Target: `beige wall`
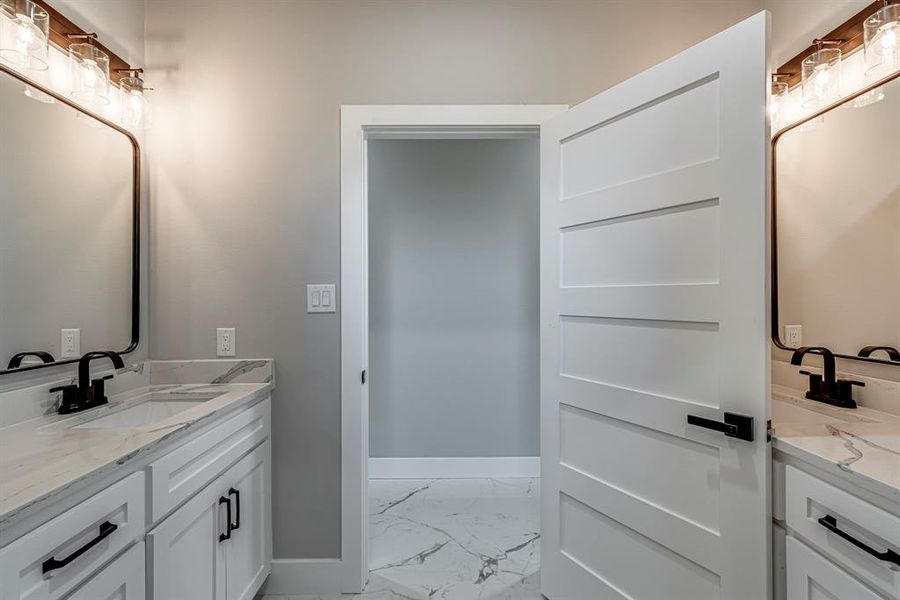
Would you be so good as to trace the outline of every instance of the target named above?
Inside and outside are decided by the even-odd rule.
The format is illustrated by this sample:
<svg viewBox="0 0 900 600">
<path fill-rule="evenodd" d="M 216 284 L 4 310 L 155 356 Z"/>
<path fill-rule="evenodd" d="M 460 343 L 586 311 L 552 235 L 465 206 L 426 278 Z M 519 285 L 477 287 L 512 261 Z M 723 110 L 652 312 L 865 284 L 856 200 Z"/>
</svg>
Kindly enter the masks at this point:
<svg viewBox="0 0 900 600">
<path fill-rule="evenodd" d="M 155 125 L 150 135 L 152 199 L 152 356 L 162 358 L 214 356 L 215 327 L 235 326 L 238 354 L 276 358 L 278 387 L 273 402 L 275 556 L 280 557 L 337 557 L 340 545 L 340 452 L 339 315 L 306 315 L 304 284 L 339 282 L 339 109 L 342 104 L 459 103 L 577 103 L 758 11 L 757 1 L 579 1 L 486 2 L 461 0 L 441 2 L 256 1 L 153 0 L 147 5 L 147 74 L 159 90 L 154 95 Z"/>
<path fill-rule="evenodd" d="M 775 69 L 811 45 L 813 39 L 823 36 L 843 22 L 870 4 L 870 0 L 763 0 L 764 7 L 772 13 L 771 38 L 771 59 Z"/>
</svg>

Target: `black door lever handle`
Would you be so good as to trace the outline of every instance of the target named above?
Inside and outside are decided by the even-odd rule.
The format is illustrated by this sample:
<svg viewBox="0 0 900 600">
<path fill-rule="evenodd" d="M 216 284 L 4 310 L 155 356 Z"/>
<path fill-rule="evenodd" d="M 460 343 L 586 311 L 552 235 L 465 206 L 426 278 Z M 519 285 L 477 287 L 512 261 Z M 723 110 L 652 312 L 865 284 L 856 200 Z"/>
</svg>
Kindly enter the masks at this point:
<svg viewBox="0 0 900 600">
<path fill-rule="evenodd" d="M 693 415 L 687 415 L 687 424 L 714 430 L 722 433 L 726 436 L 752 442 L 754 438 L 753 433 L 753 417 L 744 416 L 726 412 L 724 415 L 724 422 L 717 421 Z"/>
</svg>

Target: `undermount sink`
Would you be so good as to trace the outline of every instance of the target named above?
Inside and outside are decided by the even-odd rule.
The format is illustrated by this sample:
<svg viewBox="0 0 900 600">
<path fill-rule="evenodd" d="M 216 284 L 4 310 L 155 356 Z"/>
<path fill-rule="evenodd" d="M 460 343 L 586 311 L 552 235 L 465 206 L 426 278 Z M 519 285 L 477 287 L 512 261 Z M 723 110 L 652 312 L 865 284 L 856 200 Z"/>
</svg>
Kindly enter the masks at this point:
<svg viewBox="0 0 900 600">
<path fill-rule="evenodd" d="M 91 429 L 132 428 L 148 426 L 167 419 L 189 409 L 222 395 L 222 393 L 165 393 L 153 392 L 146 395 L 146 399 L 138 398 L 136 404 L 131 404 L 126 408 L 107 413 L 73 427 L 75 429 Z"/>
</svg>

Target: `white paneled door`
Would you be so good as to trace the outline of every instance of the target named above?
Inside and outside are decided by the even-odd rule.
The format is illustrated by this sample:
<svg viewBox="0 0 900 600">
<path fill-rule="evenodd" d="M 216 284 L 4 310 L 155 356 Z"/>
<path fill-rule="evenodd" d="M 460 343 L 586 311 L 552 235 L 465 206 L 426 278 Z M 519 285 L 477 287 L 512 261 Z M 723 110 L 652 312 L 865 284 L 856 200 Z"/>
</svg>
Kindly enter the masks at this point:
<svg viewBox="0 0 900 600">
<path fill-rule="evenodd" d="M 616 597 L 640 600 L 757 600 L 769 597 L 769 452 L 767 438 L 768 357 L 767 212 L 768 149 L 767 100 L 767 13 L 761 13 L 545 123 L 541 128 L 542 448 L 542 592 L 552 600 L 597 600 Z M 742 427 L 752 417 L 749 435 L 738 427 L 726 434 L 708 427 L 727 420 Z M 708 420 L 689 425 L 688 416 Z"/>
</svg>

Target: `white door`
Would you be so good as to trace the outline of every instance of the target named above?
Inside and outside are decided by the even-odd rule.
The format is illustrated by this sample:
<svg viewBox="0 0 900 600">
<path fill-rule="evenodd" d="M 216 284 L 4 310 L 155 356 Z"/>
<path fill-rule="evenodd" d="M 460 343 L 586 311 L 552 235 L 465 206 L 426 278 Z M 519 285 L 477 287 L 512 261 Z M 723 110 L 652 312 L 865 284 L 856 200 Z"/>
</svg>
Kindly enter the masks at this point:
<svg viewBox="0 0 900 600">
<path fill-rule="evenodd" d="M 98 573 L 65 600 L 145 600 L 145 562 L 144 543 L 140 542 L 134 546 Z"/>
<path fill-rule="evenodd" d="M 770 595 L 769 536 L 769 450 L 766 437 L 769 365 L 767 259 L 767 13 L 761 13 L 545 123 L 541 128 L 542 450 L 542 591 L 550 600 L 625 598 L 640 600 L 760 600 Z M 751 442 L 686 422 L 689 415 L 722 422 L 725 412 L 754 418 Z"/>
<path fill-rule="evenodd" d="M 227 494 L 234 502 L 231 538 L 225 543 L 226 581 L 226 596 L 228 600 L 252 600 L 256 592 L 270 572 L 272 550 L 270 498 L 270 443 L 266 441 L 228 471 L 224 477 L 229 486 Z"/>
<path fill-rule="evenodd" d="M 225 600 L 225 572 L 224 547 L 229 530 L 227 513 L 228 499 L 224 494 L 218 479 L 168 517 L 147 535 L 149 594 L 150 600 Z"/>
</svg>

